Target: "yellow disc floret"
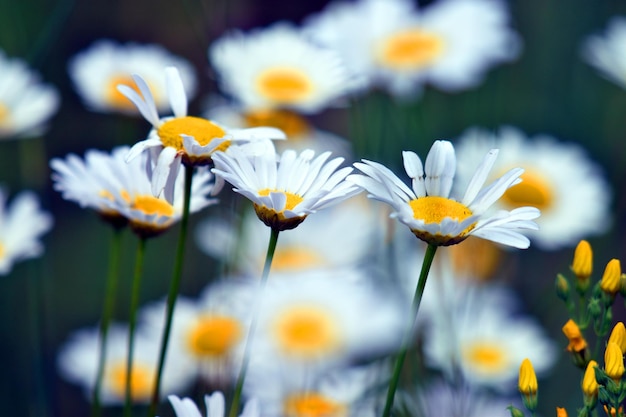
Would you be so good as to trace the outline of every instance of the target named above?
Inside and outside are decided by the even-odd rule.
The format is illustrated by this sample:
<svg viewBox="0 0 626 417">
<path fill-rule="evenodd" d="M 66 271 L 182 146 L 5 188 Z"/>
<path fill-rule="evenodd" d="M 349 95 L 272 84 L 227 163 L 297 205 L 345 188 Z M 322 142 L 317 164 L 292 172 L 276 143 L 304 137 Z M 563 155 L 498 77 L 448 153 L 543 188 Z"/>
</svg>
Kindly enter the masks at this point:
<svg viewBox="0 0 626 417">
<path fill-rule="evenodd" d="M 131 371 L 130 386 L 131 397 L 136 400 L 145 399 L 149 398 L 152 392 L 153 385 L 156 375 L 155 370 L 139 363 L 134 363 Z M 126 391 L 127 375 L 127 366 L 125 361 L 112 365 L 108 373 L 108 384 L 112 392 L 123 399 Z"/>
<path fill-rule="evenodd" d="M 286 197 L 286 202 L 284 207 L 279 210 L 267 207 L 263 205 L 254 204 L 255 211 L 260 220 L 264 222 L 267 226 L 280 231 L 293 229 L 299 225 L 306 217 L 306 215 L 297 217 L 287 218 L 284 214 L 284 210 L 292 210 L 303 201 L 303 197 L 286 191 L 273 190 L 268 188 L 258 191 L 259 196 L 268 196 L 272 192 L 278 192 L 283 193 Z"/>
<path fill-rule="evenodd" d="M 112 76 L 108 81 L 105 91 L 106 100 L 112 107 L 124 110 L 136 110 L 136 108 L 132 101 L 129 99 L 117 89 L 118 85 L 124 85 L 133 90 L 138 94 L 141 95 L 141 94 L 132 77 L 125 74 L 119 74 L 121 75 Z"/>
<path fill-rule="evenodd" d="M 201 357 L 220 357 L 229 353 L 234 346 L 242 339 L 242 326 L 238 320 L 232 317 L 216 315 L 202 317 L 194 326 L 189 334 L 188 341 L 188 345 L 195 355 Z"/>
<path fill-rule="evenodd" d="M 497 374 L 509 368 L 509 357 L 503 347 L 497 343 L 484 341 L 471 343 L 464 347 L 462 355 L 466 365 L 482 375 L 488 375 Z"/>
<path fill-rule="evenodd" d="M 544 212 L 548 210 L 553 206 L 554 200 L 554 191 L 548 179 L 541 175 L 535 174 L 531 171 L 527 171 L 521 175 L 522 182 L 511 187 L 507 190 L 501 198 L 501 201 L 512 209 L 520 207 L 529 206 L 535 207 Z"/>
<path fill-rule="evenodd" d="M 165 122 L 158 128 L 158 135 L 162 142 L 163 146 L 176 148 L 179 152 L 184 152 L 182 134 L 194 137 L 197 142 L 202 146 L 207 146 L 213 139 L 225 137 L 226 133 L 221 127 L 207 119 L 191 116 L 185 116 L 172 119 Z M 225 150 L 227 146 L 219 150 Z"/>
<path fill-rule="evenodd" d="M 308 392 L 306 393 L 300 393 L 288 396 L 285 400 L 284 407 L 284 415 L 287 417 L 341 417 L 347 415 L 347 407 L 344 405 L 326 397 L 322 393 Z"/>
<path fill-rule="evenodd" d="M 267 99 L 279 104 L 292 104 L 300 102 L 308 98 L 313 90 L 313 85 L 307 74 L 298 68 L 288 67 L 273 67 L 265 70 L 256 78 L 256 87 L 258 92 Z"/>
<path fill-rule="evenodd" d="M 325 264 L 324 259 L 320 254 L 308 248 L 300 246 L 290 246 L 292 247 L 278 248 L 275 253 L 272 262 L 272 270 L 285 272 L 288 271 L 300 271 L 321 266 Z"/>
<path fill-rule="evenodd" d="M 275 127 L 283 131 L 290 140 L 296 140 L 309 132 L 311 128 L 308 122 L 300 115 L 291 111 L 274 109 L 272 110 L 260 110 L 248 112 L 244 116 L 246 124 L 249 128 L 268 126 Z"/>
<path fill-rule="evenodd" d="M 416 220 L 420 220 L 427 224 L 435 223 L 440 225 L 445 218 L 451 218 L 459 223 L 473 215 L 472 211 L 466 206 L 456 201 L 446 198 L 438 196 L 425 196 L 410 201 L 409 205 L 413 211 L 413 215 Z M 444 236 L 440 234 L 435 235 L 418 229 L 413 229 L 412 232 L 419 238 L 429 243 L 444 246 L 455 244 L 464 240 L 475 226 L 475 223 L 472 224 L 459 233 L 454 236 Z"/>
<path fill-rule="evenodd" d="M 444 43 L 441 37 L 433 33 L 428 32 L 418 28 L 414 28 L 397 32 L 385 39 L 380 48 L 378 58 L 381 65 L 398 70 L 415 70 L 426 66 L 436 60 L 442 54 Z"/>
</svg>

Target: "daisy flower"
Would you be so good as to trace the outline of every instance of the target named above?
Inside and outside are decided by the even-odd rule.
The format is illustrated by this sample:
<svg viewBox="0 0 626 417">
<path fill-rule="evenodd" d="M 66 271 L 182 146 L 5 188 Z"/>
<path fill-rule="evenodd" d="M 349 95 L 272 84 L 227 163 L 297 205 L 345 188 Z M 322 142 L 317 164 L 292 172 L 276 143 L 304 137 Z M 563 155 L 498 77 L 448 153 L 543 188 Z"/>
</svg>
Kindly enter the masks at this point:
<svg viewBox="0 0 626 417">
<path fill-rule="evenodd" d="M 252 301 L 251 287 L 243 284 L 234 284 L 234 277 L 220 283 L 212 285 L 206 289 L 197 300 L 193 300 L 179 297 L 173 317 L 170 344 L 194 364 L 195 374 L 210 383 L 216 383 L 224 386 L 230 384 L 236 369 L 240 368 L 243 345 L 248 331 Z M 165 300 L 143 308 L 140 313 L 140 321 L 143 329 L 158 338 L 163 332 L 165 307 Z"/>
<path fill-rule="evenodd" d="M 170 188 L 158 197 L 154 197 L 151 192 L 154 179 L 150 172 L 146 172 L 147 156 L 143 156 L 126 163 L 125 158 L 129 151 L 129 147 L 120 147 L 113 150 L 111 154 L 95 150 L 87 151 L 84 161 L 78 156 L 71 154 L 67 156 L 65 160 L 56 158 L 51 161 L 53 185 L 56 190 L 61 192 L 64 198 L 76 202 L 82 206 L 92 208 L 115 225 L 123 225 L 127 220 L 135 231 L 146 236 L 158 234 L 166 230 L 182 216 L 183 204 L 183 175 L 181 171 Z M 202 169 L 195 173 L 190 204 L 190 211 L 195 212 L 213 203 L 217 200 L 206 197 L 211 193 L 213 176 L 208 170 Z"/>
<path fill-rule="evenodd" d="M 46 121 L 58 110 L 60 99 L 58 92 L 51 86 L 41 83 L 38 75 L 28 67 L 26 63 L 18 59 L 9 59 L 0 49 L 0 139 L 38 135 L 43 131 Z"/>
<path fill-rule="evenodd" d="M 85 394 L 90 400 L 96 380 L 100 351 L 99 330 L 95 328 L 75 332 L 60 350 L 57 359 L 57 365 L 61 376 L 70 382 L 83 386 Z M 106 359 L 101 390 L 101 403 L 110 405 L 123 404 L 125 397 L 127 363 L 128 331 L 125 325 L 111 324 L 106 341 Z M 155 380 L 159 347 L 158 340 L 139 332 L 135 334 L 133 360 L 133 367 L 131 371 L 131 397 L 135 403 L 146 403 L 150 401 Z M 169 394 L 184 392 L 192 380 L 193 366 L 178 355 L 175 349 L 171 349 L 168 353 L 162 379 L 162 393 Z"/>
<path fill-rule="evenodd" d="M 168 399 L 175 411 L 176 417 L 202 417 L 202 414 L 191 398 L 182 398 L 182 399 L 175 395 L 169 395 Z M 210 395 L 205 395 L 204 399 L 206 410 L 206 417 L 225 417 L 225 401 L 224 396 L 221 392 L 217 391 Z M 246 403 L 242 412 L 239 417 L 260 417 L 260 414 L 257 402 L 255 400 L 251 400 Z"/>
<path fill-rule="evenodd" d="M 508 14 L 505 3 L 497 0 L 441 0 L 433 3 L 422 10 L 417 10 L 411 0 L 361 0 L 353 2 L 333 2 L 322 12 L 309 18 L 305 23 L 305 32 L 318 42 L 340 52 L 345 61 L 353 72 L 366 78 L 371 85 L 383 87 L 395 96 L 408 96 L 420 91 L 422 84 L 429 82 L 445 91 L 458 91 L 478 85 L 482 80 L 486 71 L 495 64 L 513 59 L 517 54 L 519 42 L 517 36 L 508 26 Z"/>
<path fill-rule="evenodd" d="M 95 42 L 90 47 L 74 56 L 70 61 L 68 67 L 69 75 L 73 82 L 75 89 L 87 107 L 95 111 L 104 112 L 118 112 L 130 114 L 138 114 L 137 108 L 117 89 L 117 85 L 123 84 L 133 88 L 135 84 L 130 74 L 136 73 L 141 75 L 152 92 L 156 108 L 161 111 L 167 110 L 169 106 L 168 98 L 163 71 L 163 67 L 172 66 L 178 67 L 187 97 L 195 96 L 197 80 L 194 67 L 186 60 L 172 54 L 159 45 L 131 43 L 122 44 L 103 39 Z"/>
<path fill-rule="evenodd" d="M 43 251 L 43 246 L 39 240 L 42 235 L 50 230 L 53 223 L 52 216 L 40 209 L 37 196 L 33 192 L 23 191 L 14 197 L 10 205 L 7 205 L 7 196 L 5 191 L 0 187 L 0 275 L 7 275 L 12 269 L 14 263 L 26 259 L 38 257 Z"/>
<path fill-rule="evenodd" d="M 268 28 L 258 29 L 247 34 L 232 32 L 215 41 L 209 49 L 209 60 L 217 72 L 221 88 L 247 110 L 288 109 L 306 113 L 316 113 L 359 88 L 358 81 L 348 72 L 337 54 L 308 41 L 297 28 L 284 22 L 279 22 Z"/>
<path fill-rule="evenodd" d="M 494 207 L 508 210 L 530 205 L 541 209 L 541 216 L 537 221 L 539 229 L 528 232 L 534 243 L 545 249 L 553 249 L 576 245 L 580 240 L 606 231 L 611 222 L 610 207 L 612 192 L 604 177 L 600 167 L 590 159 L 583 148 L 577 144 L 560 142 L 552 136 L 541 134 L 530 138 L 514 127 L 502 127 L 496 134 L 480 129 L 470 129 L 459 138 L 457 147 L 458 163 L 458 177 L 467 179 L 478 156 L 489 149 L 495 147 L 500 149 L 500 157 L 491 171 L 499 175 L 515 166 L 525 169 L 521 176 L 522 182 L 508 189 L 499 200 L 495 202 Z M 586 204 L 580 204 L 581 198 Z"/>
<path fill-rule="evenodd" d="M 516 311 L 517 300 L 512 293 L 502 288 L 486 286 L 480 287 L 458 285 L 445 295 L 443 304 L 431 315 L 432 325 L 426 326 L 424 337 L 424 355 L 426 365 L 441 370 L 450 378 L 460 372 L 469 385 L 488 387 L 504 392 L 514 392 L 517 386 L 519 365 L 525 358 L 529 358 L 538 374 L 547 372 L 554 364 L 557 358 L 557 351 L 553 342 L 547 338 L 543 329 L 535 320 Z"/>
<path fill-rule="evenodd" d="M 581 47 L 582 56 L 585 61 L 599 71 L 602 76 L 622 87 L 626 89 L 626 54 L 623 52 L 626 45 L 626 18 L 619 16 L 615 16 L 609 21 L 604 34 L 594 34 L 587 37 L 584 41 Z"/>
<path fill-rule="evenodd" d="M 298 154 L 292 150 L 284 151 L 277 162 L 275 153 L 267 153 L 251 158 L 239 149 L 234 148 L 225 153 L 221 152 L 213 156 L 215 166 L 213 172 L 234 186 L 233 190 L 252 200 L 257 215 L 267 226 L 280 231 L 296 228 L 310 214 L 343 201 L 360 192 L 360 188 L 343 180 L 352 170 L 351 166 L 337 169 L 343 162 L 343 158 L 334 158 L 328 162 L 331 152 L 326 152 L 316 157 L 313 150 L 306 150 Z"/>
<path fill-rule="evenodd" d="M 423 166 L 419 157 L 413 152 L 407 151 L 403 152 L 404 166 L 407 173 L 412 180 L 412 188 L 408 187 L 390 170 L 381 164 L 366 160 L 354 166 L 364 173 L 350 175 L 346 180 L 360 186 L 369 192 L 370 197 L 387 203 L 395 210 L 391 215 L 409 227 L 416 237 L 432 245 L 445 246 L 456 244 L 461 242 L 471 235 L 518 248 L 526 248 L 530 245 L 529 239 L 519 232 L 520 229 L 536 229 L 536 225 L 532 220 L 541 215 L 536 207 L 520 207 L 510 211 L 501 210 L 491 215 L 486 215 L 487 210 L 501 197 L 508 188 L 520 182 L 519 178 L 524 170 L 520 168 L 513 168 L 488 186 L 482 188 L 498 154 L 498 149 L 489 150 L 471 179 L 463 197 L 459 200 L 450 198 L 456 167 L 456 160 L 454 148 L 450 142 L 439 140 L 434 143 Z"/>
<path fill-rule="evenodd" d="M 132 147 L 126 159 L 131 160 L 148 149 L 154 150 L 156 160 L 155 175 L 152 191 L 156 197 L 176 177 L 181 163 L 191 166 L 209 164 L 215 151 L 228 149 L 232 142 L 238 143 L 274 139 L 285 139 L 284 133 L 277 129 L 260 127 L 251 129 L 228 129 L 206 119 L 187 115 L 187 100 L 183 84 L 176 67 L 168 67 L 165 69 L 168 98 L 175 117 L 159 118 L 153 95 L 145 80 L 134 73 L 133 78 L 140 93 L 126 85 L 119 85 L 118 90 L 134 103 L 142 115 L 154 126 L 146 140 L 139 142 Z"/>
</svg>

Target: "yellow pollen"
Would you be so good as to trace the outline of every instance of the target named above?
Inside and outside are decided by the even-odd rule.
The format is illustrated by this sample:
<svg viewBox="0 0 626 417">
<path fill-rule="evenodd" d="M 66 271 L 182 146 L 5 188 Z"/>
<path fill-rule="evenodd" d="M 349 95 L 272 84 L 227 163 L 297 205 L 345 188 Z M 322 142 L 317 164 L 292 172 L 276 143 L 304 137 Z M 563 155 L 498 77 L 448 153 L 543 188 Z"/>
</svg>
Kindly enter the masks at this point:
<svg viewBox="0 0 626 417">
<path fill-rule="evenodd" d="M 512 209 L 525 206 L 532 206 L 537 208 L 544 212 L 552 207 L 554 200 L 554 191 L 548 179 L 531 171 L 527 171 L 521 175 L 522 182 L 508 189 L 501 198 L 501 201 Z"/>
<path fill-rule="evenodd" d="M 226 133 L 222 128 L 209 120 L 192 116 L 185 116 L 172 119 L 163 123 L 158 129 L 158 135 L 163 145 L 167 147 L 172 147 L 180 151 L 184 151 L 182 134 L 194 137 L 197 142 L 202 146 L 207 146 L 213 139 L 225 137 Z M 229 145 L 231 141 L 226 141 L 220 145 L 218 150 L 225 150 Z"/>
<path fill-rule="evenodd" d="M 188 338 L 188 344 L 194 354 L 200 357 L 219 357 L 226 354 L 241 340 L 242 334 L 242 326 L 237 320 L 231 317 L 215 315 L 213 316 L 206 316 L 200 319 L 191 331 Z"/>
<path fill-rule="evenodd" d="M 282 192 L 286 197 L 286 203 L 284 209 L 280 211 L 281 213 L 285 210 L 291 210 L 303 201 L 303 198 L 299 195 L 284 191 L 274 190 L 268 188 L 257 191 L 260 196 L 268 196 L 272 192 Z"/>
<path fill-rule="evenodd" d="M 244 116 L 247 127 L 256 127 L 269 126 L 278 128 L 283 131 L 290 140 L 297 139 L 303 136 L 309 132 L 311 128 L 308 122 L 301 116 L 294 112 L 286 110 L 257 110 L 259 111 L 247 112 Z"/>
<path fill-rule="evenodd" d="M 0 102 L 0 127 L 9 125 L 10 119 L 10 115 L 11 113 L 9 107 L 4 104 Z"/>
<path fill-rule="evenodd" d="M 156 375 L 155 370 L 145 365 L 137 363 L 133 363 L 130 380 L 131 396 L 134 399 L 146 399 L 150 397 L 155 379 Z M 108 384 L 112 392 L 121 398 L 124 398 L 126 390 L 126 379 L 127 375 L 126 368 L 126 361 L 110 366 L 108 373 Z"/>
<path fill-rule="evenodd" d="M 133 90 L 141 96 L 141 93 L 130 75 L 117 75 L 111 77 L 108 82 L 105 89 L 105 100 L 113 107 L 125 110 L 135 110 L 136 108 L 134 104 L 128 98 L 118 91 L 117 86 L 121 84 L 125 85 Z"/>
<path fill-rule="evenodd" d="M 422 220 L 426 223 L 436 223 L 440 224 L 444 218 L 451 218 L 459 222 L 461 222 L 472 215 L 471 209 L 462 204 L 450 199 L 438 196 L 428 196 L 415 199 L 408 203 L 413 210 L 414 218 L 418 220 Z"/>
<path fill-rule="evenodd" d="M 273 67 L 265 70 L 256 78 L 256 87 L 259 93 L 264 97 L 278 104 L 291 104 L 300 102 L 308 98 L 313 90 L 313 85 L 306 73 L 297 68 L 287 67 Z"/>
<path fill-rule="evenodd" d="M 310 249 L 305 247 L 291 246 L 293 247 L 278 248 L 275 253 L 272 262 L 272 270 L 285 272 L 288 271 L 300 271 L 315 267 L 318 267 L 325 264 L 323 257 Z"/>
<path fill-rule="evenodd" d="M 285 417 L 341 417 L 347 415 L 347 407 L 344 405 L 330 399 L 319 393 L 302 393 L 291 395 L 286 398 L 284 406 L 284 413 Z"/>
<path fill-rule="evenodd" d="M 422 68 L 433 62 L 443 52 L 444 42 L 438 35 L 424 31 L 418 28 L 414 28 L 397 32 L 385 39 L 379 51 L 379 61 L 384 66 L 399 70 L 412 70 Z"/>
<path fill-rule="evenodd" d="M 157 198 L 150 195 L 140 195 L 135 197 L 133 203 L 131 204 L 131 208 L 139 210 L 148 215 L 156 214 L 162 216 L 166 216 L 170 217 L 174 215 L 175 211 L 173 206 L 166 201 Z"/>
<path fill-rule="evenodd" d="M 316 357 L 337 350 L 339 346 L 339 330 L 333 318 L 322 307 L 302 306 L 296 306 L 284 310 L 274 322 L 274 333 L 277 338 L 280 348 L 287 354 L 308 358 Z"/>
<path fill-rule="evenodd" d="M 471 344 L 463 350 L 463 358 L 466 365 L 474 369 L 481 374 L 494 374 L 509 368 L 509 362 L 508 357 L 502 347 L 496 344 L 492 344 L 488 342 L 479 342 L 477 343 Z"/>
</svg>

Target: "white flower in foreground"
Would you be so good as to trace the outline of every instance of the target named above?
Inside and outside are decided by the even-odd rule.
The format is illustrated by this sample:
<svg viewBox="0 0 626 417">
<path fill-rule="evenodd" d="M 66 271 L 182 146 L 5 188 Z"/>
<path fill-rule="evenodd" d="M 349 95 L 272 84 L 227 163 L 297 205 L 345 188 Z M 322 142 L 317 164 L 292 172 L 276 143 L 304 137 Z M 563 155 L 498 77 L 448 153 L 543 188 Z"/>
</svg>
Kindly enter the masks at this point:
<svg viewBox="0 0 626 417">
<path fill-rule="evenodd" d="M 177 417 L 204 417 L 191 398 L 180 398 L 174 395 L 170 395 L 168 398 L 174 410 Z M 206 417 L 225 417 L 225 400 L 223 394 L 218 391 L 210 395 L 205 395 L 204 399 L 206 410 Z M 255 400 L 249 400 L 245 405 L 243 410 L 239 417 L 260 417 L 260 413 L 258 405 Z"/>
<path fill-rule="evenodd" d="M 270 27 L 244 34 L 240 32 L 233 32 L 215 41 L 209 49 L 209 59 L 218 74 L 222 89 L 248 110 L 269 109 L 290 109 L 307 113 L 315 113 L 327 107 L 337 100 L 354 91 L 359 86 L 354 78 L 346 69 L 340 57 L 334 52 L 310 42 L 304 37 L 298 29 L 283 21 Z"/>
<path fill-rule="evenodd" d="M 316 157 L 312 150 L 305 150 L 299 154 L 291 150 L 284 151 L 277 162 L 275 153 L 265 153 L 251 158 L 237 147 L 225 152 L 216 153 L 213 157 L 215 165 L 213 172 L 234 186 L 234 190 L 252 201 L 257 215 L 267 226 L 280 231 L 296 228 L 310 214 L 343 201 L 360 192 L 359 187 L 345 181 L 345 177 L 352 171 L 352 167 L 337 168 L 343 163 L 343 158 L 334 158 L 328 162 L 331 152 L 326 152 Z"/>
<path fill-rule="evenodd" d="M 71 154 L 67 156 L 65 160 L 56 158 L 51 161 L 52 175 L 55 190 L 60 191 L 65 199 L 78 202 L 81 206 L 94 209 L 115 225 L 123 225 L 127 220 L 134 230 L 144 236 L 156 235 L 166 230 L 182 217 L 184 172 L 180 172 L 164 193 L 156 198 L 151 192 L 154 179 L 154 175 L 146 170 L 147 158 L 146 154 L 127 163 L 125 159 L 129 151 L 129 147 L 120 147 L 113 150 L 111 154 L 95 150 L 87 151 L 84 161 L 78 156 Z M 200 169 L 194 175 L 192 183 L 190 212 L 195 212 L 217 201 L 208 197 L 213 189 L 213 175 L 206 169 Z"/>
<path fill-rule="evenodd" d="M 449 288 L 438 308 L 432 308 L 432 324 L 426 327 L 424 338 L 425 365 L 442 370 L 451 378 L 459 372 L 470 386 L 483 386 L 493 388 L 503 392 L 516 392 L 519 366 L 523 359 L 529 358 L 537 374 L 545 373 L 553 366 L 557 358 L 557 351 L 553 342 L 547 338 L 543 328 L 533 319 L 520 313 L 514 308 L 516 299 L 512 293 L 496 287 L 474 287 L 458 285 L 454 288 Z"/>
<path fill-rule="evenodd" d="M 10 205 L 6 205 L 7 201 L 6 192 L 0 188 L 0 275 L 6 275 L 11 271 L 14 263 L 26 259 L 38 257 L 43 251 L 43 246 L 39 240 L 42 235 L 51 229 L 53 222 L 51 215 L 40 210 L 38 197 L 33 192 L 23 191 L 14 197 Z"/>
<path fill-rule="evenodd" d="M 482 188 L 498 154 L 497 149 L 492 149 L 486 154 L 472 178 L 462 198 L 458 200 L 449 197 L 456 169 L 456 160 L 454 148 L 450 142 L 438 140 L 434 143 L 423 166 L 419 157 L 413 152 L 403 151 L 404 167 L 412 182 L 412 188 L 408 187 L 389 169 L 378 163 L 366 160 L 354 164 L 364 175 L 356 174 L 350 175 L 346 180 L 356 184 L 368 191 L 370 197 L 384 202 L 392 206 L 395 212 L 391 215 L 409 227 L 416 236 L 430 244 L 445 246 L 459 243 L 471 235 L 518 248 L 527 248 L 530 242 L 518 229 L 536 229 L 536 225 L 532 220 L 541 215 L 536 207 L 522 207 L 509 211 L 502 210 L 487 216 L 486 211 L 501 197 L 508 188 L 520 182 L 521 168 L 513 168 L 488 186 Z"/>
<path fill-rule="evenodd" d="M 609 21 L 604 34 L 595 34 L 587 37 L 583 43 L 581 49 L 582 56 L 584 60 L 595 68 L 606 78 L 620 86 L 626 89 L 626 18 L 619 16 L 615 16 Z"/>
<path fill-rule="evenodd" d="M 481 82 L 486 71 L 496 64 L 513 59 L 517 54 L 519 43 L 517 36 L 508 25 L 509 17 L 505 2 L 494 0 L 440 0 L 418 11 L 411 0 L 361 0 L 352 2 L 338 1 L 332 3 L 322 12 L 309 18 L 305 23 L 306 33 L 320 43 L 340 52 L 345 61 L 354 72 L 367 78 L 370 84 L 388 89 L 393 95 L 406 96 L 420 91 L 422 84 L 428 82 L 446 91 L 456 91 L 473 87 Z"/>
<path fill-rule="evenodd" d="M 134 73 L 133 77 L 140 94 L 127 85 L 118 85 L 119 91 L 132 101 L 144 117 L 153 127 L 146 140 L 139 142 L 132 147 L 126 159 L 131 160 L 149 148 L 155 150 L 155 155 L 151 155 L 156 159 L 155 178 L 152 189 L 153 194 L 157 195 L 173 181 L 177 174 L 181 163 L 191 166 L 209 164 L 214 152 L 227 149 L 234 143 L 243 143 L 274 139 L 285 139 L 284 133 L 278 129 L 261 127 L 250 129 L 227 129 L 209 120 L 187 115 L 187 99 L 180 75 L 175 67 L 169 67 L 165 69 L 168 98 L 175 117 L 159 118 L 154 99 L 149 87 L 143 78 Z"/>
<path fill-rule="evenodd" d="M 40 83 L 39 75 L 32 71 L 23 60 L 7 58 L 2 50 L 0 50 L 0 139 L 38 135 L 44 130 L 44 126 L 47 121 L 57 110 L 60 100 L 59 94 L 54 87 Z"/>
<path fill-rule="evenodd" d="M 196 77 L 194 67 L 186 60 L 172 54 L 159 45 L 131 43 L 122 44 L 109 40 L 98 40 L 87 49 L 79 53 L 70 60 L 68 67 L 69 74 L 76 90 L 86 105 L 93 110 L 103 112 L 118 112 L 132 114 L 138 114 L 137 107 L 117 90 L 117 85 L 124 84 L 132 88 L 135 84 L 130 74 L 140 74 L 150 88 L 154 97 L 156 108 L 164 112 L 169 106 L 163 69 L 168 66 L 174 66 L 178 68 L 188 97 L 195 95 L 196 87 Z"/>
<path fill-rule="evenodd" d="M 90 400 L 96 380 L 100 351 L 99 330 L 95 328 L 75 332 L 62 348 L 57 357 L 57 365 L 62 377 L 71 382 L 83 386 L 85 394 Z M 125 399 L 128 338 L 128 328 L 114 323 L 109 329 L 106 344 L 106 356 L 101 391 L 101 400 L 103 404 L 123 404 Z M 135 335 L 133 361 L 131 373 L 131 396 L 134 403 L 146 403 L 150 401 L 155 382 L 159 352 L 159 338 L 148 337 L 139 331 Z M 193 369 L 188 362 L 176 355 L 176 351 L 172 349 L 168 353 L 162 375 L 161 394 L 165 395 L 183 392 L 193 380 Z"/>
<path fill-rule="evenodd" d="M 527 233 L 534 243 L 545 249 L 555 249 L 566 246 L 574 246 L 582 239 L 605 232 L 611 223 L 610 204 L 612 193 L 600 167 L 590 160 L 584 149 L 577 144 L 561 142 L 548 135 L 539 135 L 529 138 L 519 130 L 511 127 L 503 127 L 494 134 L 482 129 L 471 129 L 462 135 L 456 148 L 458 157 L 458 177 L 468 179 L 479 155 L 494 147 L 500 149 L 500 155 L 492 170 L 495 173 L 502 173 L 514 167 L 520 167 L 525 170 L 521 176 L 522 182 L 508 189 L 500 199 L 493 205 L 497 208 L 511 209 L 531 205 L 541 210 L 541 217 L 536 221 L 540 229 Z"/>
</svg>

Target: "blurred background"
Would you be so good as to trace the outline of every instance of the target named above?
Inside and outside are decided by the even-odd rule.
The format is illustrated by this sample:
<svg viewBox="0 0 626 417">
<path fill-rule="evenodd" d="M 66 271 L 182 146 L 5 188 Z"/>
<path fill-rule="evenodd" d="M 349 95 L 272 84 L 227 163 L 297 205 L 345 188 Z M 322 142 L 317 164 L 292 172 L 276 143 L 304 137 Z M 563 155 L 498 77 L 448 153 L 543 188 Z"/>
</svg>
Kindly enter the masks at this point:
<svg viewBox="0 0 626 417">
<path fill-rule="evenodd" d="M 217 92 L 215 77 L 207 62 L 207 47 L 226 30 L 262 27 L 283 19 L 299 24 L 303 18 L 322 9 L 328 1 L 252 0 L 183 0 L 176 2 L 157 0 L 108 1 L 36 0 L 17 1 L 0 0 L 0 47 L 8 57 L 21 57 L 61 94 L 61 105 L 42 138 L 0 141 L 0 182 L 11 196 L 23 189 L 33 189 L 41 198 L 43 207 L 54 216 L 54 228 L 45 237 L 45 256 L 17 264 L 8 276 L 0 278 L 0 416 L 86 416 L 90 407 L 79 388 L 59 379 L 55 362 L 59 347 L 73 330 L 97 324 L 100 316 L 110 230 L 93 212 L 66 201 L 52 189 L 48 160 L 74 153 L 81 155 L 90 148 L 107 150 L 122 144 L 132 145 L 146 136 L 149 124 L 141 118 L 88 111 L 76 93 L 66 70 L 69 59 L 99 39 L 158 44 L 191 62 L 198 73 L 199 93 L 190 104 L 190 114 L 199 114 L 207 97 Z M 605 235 L 590 239 L 597 257 L 596 268 L 611 258 L 626 255 L 626 200 L 621 192 L 626 183 L 626 91 L 603 78 L 580 58 L 580 45 L 585 36 L 603 30 L 611 16 L 626 15 L 626 2 L 603 0 L 593 2 L 581 0 L 509 1 L 512 26 L 524 42 L 518 59 L 491 69 L 481 86 L 451 95 L 427 86 L 422 97 L 409 105 L 402 116 L 418 118 L 420 137 L 406 137 L 390 145 L 389 154 L 398 162 L 401 149 L 412 149 L 423 156 L 434 140 L 455 137 L 472 125 L 493 128 L 503 125 L 514 125 L 528 134 L 547 133 L 559 139 L 581 144 L 602 167 L 614 190 L 613 226 Z M 568 315 L 553 293 L 555 273 L 569 271 L 573 248 L 545 253 L 531 248 L 519 257 L 519 271 L 510 283 L 521 296 L 529 313 L 537 317 L 557 342 L 566 345 L 560 329 Z M 171 267 L 155 261 L 173 255 L 178 230 L 176 226 L 162 238 L 148 242 L 142 301 L 159 299 L 167 292 Z M 556 404 L 578 406 L 578 382 L 578 372 L 564 353 L 548 379 L 541 381 L 541 407 L 542 415 L 551 415 Z M 181 293 L 194 294 L 206 284 L 215 270 L 212 259 L 201 253 L 189 239 Z M 128 313 L 131 274 L 136 241 L 128 234 L 123 242 L 122 271 L 127 271 L 128 281 L 123 274 L 115 315 L 122 320 Z M 350 139 L 347 110 L 339 108 L 326 110 L 313 118 L 320 127 Z M 617 303 L 616 318 L 626 319 L 621 298 Z M 191 218 L 191 228 L 206 215 L 209 211 Z"/>
</svg>

